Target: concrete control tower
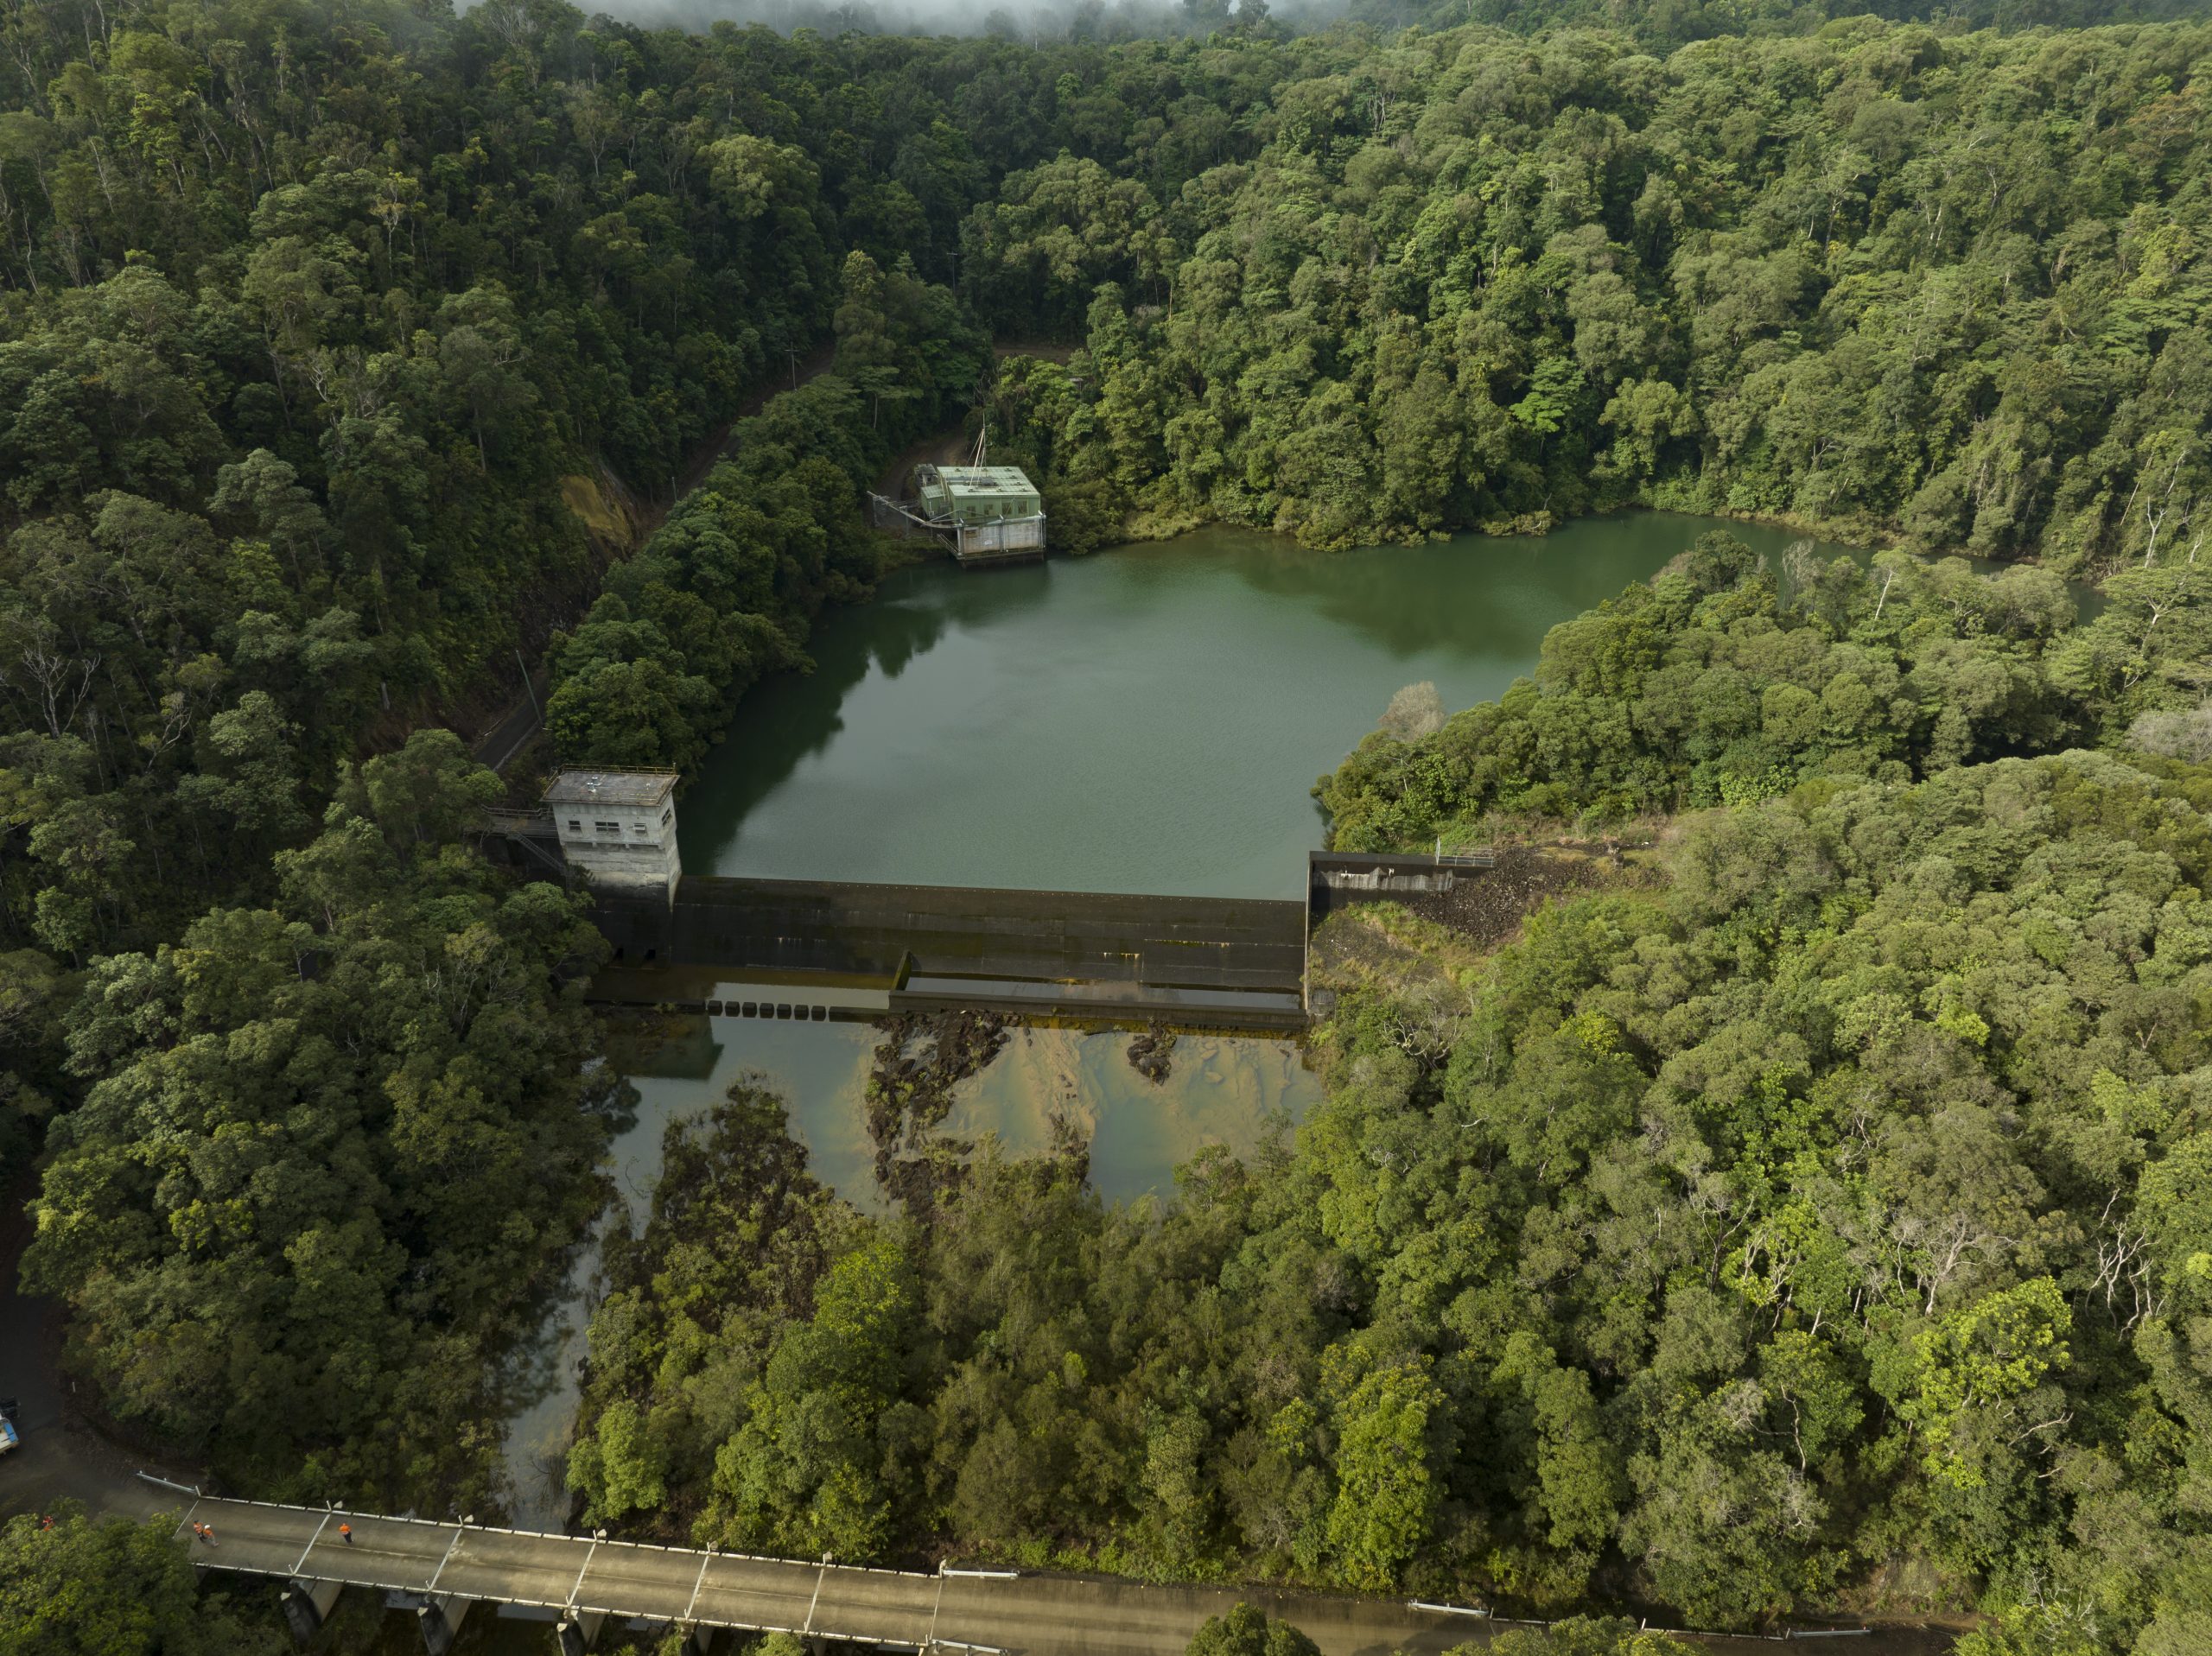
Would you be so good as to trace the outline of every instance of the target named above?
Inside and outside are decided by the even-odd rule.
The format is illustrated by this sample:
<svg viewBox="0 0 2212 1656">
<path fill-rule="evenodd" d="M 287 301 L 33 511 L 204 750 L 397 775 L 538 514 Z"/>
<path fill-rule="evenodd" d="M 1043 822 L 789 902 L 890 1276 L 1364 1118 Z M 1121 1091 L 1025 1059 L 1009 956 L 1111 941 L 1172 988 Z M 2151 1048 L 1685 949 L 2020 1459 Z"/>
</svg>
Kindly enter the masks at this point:
<svg viewBox="0 0 2212 1656">
<path fill-rule="evenodd" d="M 594 886 L 638 892 L 652 891 L 671 901 L 681 872 L 673 800 L 677 773 L 672 770 L 563 769 L 542 796 L 569 868 L 584 873 Z"/>
</svg>

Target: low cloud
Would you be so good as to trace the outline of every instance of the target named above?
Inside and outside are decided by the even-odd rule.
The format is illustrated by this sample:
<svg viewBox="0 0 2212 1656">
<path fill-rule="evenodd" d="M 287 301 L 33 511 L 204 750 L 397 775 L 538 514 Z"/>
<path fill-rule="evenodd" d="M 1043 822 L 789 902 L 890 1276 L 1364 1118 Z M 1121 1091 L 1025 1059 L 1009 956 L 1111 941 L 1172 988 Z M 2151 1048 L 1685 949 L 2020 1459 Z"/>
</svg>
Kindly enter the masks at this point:
<svg viewBox="0 0 2212 1656">
<path fill-rule="evenodd" d="M 586 9 L 639 27 L 703 32 L 717 23 L 761 24 L 785 34 L 806 27 L 830 35 L 846 32 L 891 35 L 993 36 L 1016 40 L 1055 41 L 1075 39 L 1109 41 L 1208 32 L 1232 19 L 1237 8 L 1224 0 L 1198 0 L 1198 4 L 1163 3 L 1163 0 L 1064 0 L 1042 6 L 1022 0 L 621 0 L 621 3 L 591 5 Z M 1308 26 L 1341 11 L 1341 6 L 1243 1 L 1285 21 Z"/>
</svg>

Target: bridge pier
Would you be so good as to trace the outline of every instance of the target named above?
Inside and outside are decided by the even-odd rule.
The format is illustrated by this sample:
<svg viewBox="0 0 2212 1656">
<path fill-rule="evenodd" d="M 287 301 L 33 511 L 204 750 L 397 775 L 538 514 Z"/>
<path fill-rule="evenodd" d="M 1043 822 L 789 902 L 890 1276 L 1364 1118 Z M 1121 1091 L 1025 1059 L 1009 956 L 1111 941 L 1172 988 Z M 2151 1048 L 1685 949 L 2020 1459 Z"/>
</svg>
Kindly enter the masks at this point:
<svg viewBox="0 0 2212 1656">
<path fill-rule="evenodd" d="M 447 1656 L 456 1639 L 458 1628 L 474 1602 L 449 1595 L 436 1595 L 417 1609 L 418 1623 L 429 1656 Z"/>
<path fill-rule="evenodd" d="M 310 1581 L 294 1579 L 286 1585 L 281 1596 L 281 1607 L 296 1643 L 305 1646 L 326 1621 L 343 1589 L 343 1583 L 333 1581 Z"/>
<path fill-rule="evenodd" d="M 606 1620 L 604 1612 L 576 1612 L 566 1617 L 556 1625 L 556 1634 L 562 1656 L 582 1656 L 595 1646 Z"/>
</svg>

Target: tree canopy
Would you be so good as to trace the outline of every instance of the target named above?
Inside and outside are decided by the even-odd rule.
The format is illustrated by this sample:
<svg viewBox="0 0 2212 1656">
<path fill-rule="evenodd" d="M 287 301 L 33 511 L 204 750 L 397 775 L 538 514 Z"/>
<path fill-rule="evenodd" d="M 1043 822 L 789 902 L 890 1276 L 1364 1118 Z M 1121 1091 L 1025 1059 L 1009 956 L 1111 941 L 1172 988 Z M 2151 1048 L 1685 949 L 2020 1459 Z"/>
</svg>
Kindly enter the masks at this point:
<svg viewBox="0 0 2212 1656">
<path fill-rule="evenodd" d="M 1676 9 L 1626 8 L 1530 39 L 1474 27 L 1376 40 L 1352 62 L 1315 63 L 1271 90 L 1259 145 L 1178 178 L 1070 154 L 1007 176 L 965 231 L 969 278 L 988 308 L 1084 346 L 1071 364 L 1012 364 L 995 399 L 998 423 L 1072 496 L 1158 530 L 1212 518 L 1274 528 L 1334 548 L 1476 526 L 1514 533 L 1627 503 L 1779 517 L 1850 539 L 2040 562 L 2069 575 L 2193 556 L 2207 525 L 2209 378 L 2205 127 L 2197 110 L 2206 25 L 1970 34 L 1865 16 L 1653 54 L 1637 29 L 1690 20 Z"/>
<path fill-rule="evenodd" d="M 1550 631 L 1532 676 L 1425 733 L 1381 728 L 1316 787 L 1338 847 L 1362 850 L 1422 843 L 1498 812 L 1604 818 L 1759 799 L 1815 777 L 1904 783 L 1975 761 L 2120 739 L 2143 723 L 2154 751 L 2185 752 L 2203 663 L 2212 646 L 2212 561 L 2117 574 L 2085 624 L 2073 593 L 2046 571 L 2024 567 L 1979 576 L 1963 562 L 1884 554 L 1867 568 L 1845 558 L 1827 565 L 1794 548 L 1783 576 L 1756 569 L 1748 548 L 1719 532 L 1707 535 L 1656 577 Z"/>
<path fill-rule="evenodd" d="M 804 656 L 823 606 L 864 600 L 896 556 L 863 518 L 861 494 L 904 448 L 970 418 L 1043 481 L 1056 546 L 1078 551 L 1217 519 L 1345 548 L 1639 504 L 1782 519 L 1889 551 L 1766 571 L 1726 535 L 1551 634 L 1529 677 L 1458 714 L 1416 685 L 1316 791 L 1339 847 L 1641 825 L 1651 847 L 1488 945 L 1381 921 L 1392 970 L 1347 970 L 1310 1043 L 1327 1101 L 1249 1159 L 1201 1154 L 1168 1199 L 1105 1204 L 1077 1150 L 976 1162 L 873 1216 L 823 1190 L 759 1085 L 671 1126 L 652 1209 L 610 1244 L 570 1481 L 589 1520 L 697 1542 L 868 1560 L 959 1550 L 1164 1578 L 1255 1577 L 1476 1598 L 1546 1615 L 1630 1605 L 1737 1627 L 1850 1596 L 1988 1615 L 1971 1656 L 2200 1647 L 2212 1612 L 2212 1210 L 2208 669 L 2212 655 L 2212 259 L 2205 22 L 1983 0 L 1940 19 L 1819 5 L 1362 3 L 1319 29 L 1196 3 L 1172 38 L 1130 38 L 1087 8 L 1052 41 L 639 27 L 560 3 L 54 0 L 0 18 L 0 1160 L 41 1158 L 29 1280 L 70 1302 L 70 1360 L 112 1412 L 265 1495 L 491 1506 L 500 1363 L 606 1194 L 599 1159 L 624 1097 L 579 986 L 604 950 L 576 898 L 489 866 L 467 840 L 505 789 L 453 733 L 549 668 L 549 740 L 569 759 L 699 768 L 738 695 Z M 192 1650 L 165 1542 L 78 1521 L 5 1534 L 7 1649 Z M 1499 1647 L 1644 1654 L 1624 1623 L 1580 1621 Z M 1248 1615 L 1213 1629 L 1222 1649 L 1292 1647 Z"/>
<path fill-rule="evenodd" d="M 450 733 L 437 731 L 349 776 L 321 837 L 279 860 L 277 899 L 268 908 L 213 909 L 153 952 L 103 956 L 90 970 L 67 1030 L 68 1069 L 86 1088 L 80 1105 L 52 1122 L 26 1284 L 71 1301 L 70 1355 L 115 1410 L 265 1494 L 407 1505 L 410 1490 L 490 1496 L 498 1437 L 494 1358 L 527 1319 L 533 1286 L 603 1198 L 595 1168 L 620 1085 L 608 1071 L 585 1069 L 600 1043 L 574 977 L 606 952 L 579 899 L 548 884 L 513 887 L 466 847 L 423 836 L 425 820 L 450 819 L 486 774 L 457 765 Z"/>
<path fill-rule="evenodd" d="M 1565 1613 L 1598 1599 L 1663 1607 L 1698 1626 L 1742 1626 L 1834 1597 L 1899 1558 L 1923 1560 L 1917 1603 L 2063 1604 L 2113 1650 L 2187 1639 L 2209 1539 L 2189 1502 L 2202 1460 L 2206 1094 L 2212 776 L 2158 753 L 2068 746 L 2101 726 L 2084 701 L 2044 702 L 2037 676 L 2075 643 L 2063 592 L 2008 574 L 1897 563 L 1878 635 L 1859 633 L 1889 570 L 1821 569 L 1789 599 L 1725 539 L 1555 635 L 1530 695 L 1590 696 L 1555 728 L 1571 735 L 1610 707 L 1631 743 L 1644 681 L 1763 638 L 1775 664 L 1846 649 L 1903 704 L 1913 662 L 1982 655 L 2023 690 L 2012 734 L 1937 742 L 1948 692 L 1872 746 L 1821 714 L 1758 718 L 1774 688 L 1751 674 L 1732 698 L 1686 683 L 1681 706 L 1751 708 L 1760 786 L 1704 785 L 1688 749 L 1636 749 L 1668 827 L 1639 869 L 1540 909 L 1494 954 L 1414 943 L 1407 975 L 1344 978 L 1313 1044 L 1328 1092 L 1295 1136 L 1243 1164 L 1210 1152 L 1184 1170 L 1173 1202 L 1103 1205 L 1073 1159 L 991 1158 L 892 1219 L 837 1218 L 800 1176 L 772 1105 L 748 1093 L 671 1147 L 679 1190 L 696 1183 L 691 1145 L 782 1170 L 721 1188 L 804 1194 L 800 1271 L 764 1252 L 765 1224 L 654 1220 L 593 1328 L 592 1431 L 571 1465 L 577 1486 L 671 1537 L 875 1558 L 935 1547 L 1164 1576 L 1254 1573 Z M 1549 819 L 1614 808 L 1617 771 L 1582 761 L 1537 774 Z M 719 1329 L 675 1284 L 747 1282 Z M 1479 708 L 1399 749 L 1507 727 Z M 1491 790 L 1459 802 L 1466 812 L 1537 809 L 1522 794 Z"/>
<path fill-rule="evenodd" d="M 201 1600 L 189 1558 L 171 1539 L 174 1521 L 159 1518 L 141 1525 L 120 1519 L 95 1523 L 69 1510 L 48 1526 L 36 1514 L 19 1514 L 0 1527 L 0 1651 L 6 1656 L 274 1656 L 289 1647 L 267 1616 L 234 1608 L 219 1591 Z"/>
</svg>

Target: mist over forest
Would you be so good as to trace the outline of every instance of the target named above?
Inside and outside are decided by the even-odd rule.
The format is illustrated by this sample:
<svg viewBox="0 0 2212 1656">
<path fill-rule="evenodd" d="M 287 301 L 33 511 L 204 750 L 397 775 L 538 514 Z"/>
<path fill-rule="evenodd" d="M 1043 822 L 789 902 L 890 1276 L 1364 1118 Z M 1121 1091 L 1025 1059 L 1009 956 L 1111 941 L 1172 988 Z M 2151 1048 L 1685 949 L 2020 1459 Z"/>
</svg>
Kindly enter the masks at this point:
<svg viewBox="0 0 2212 1656">
<path fill-rule="evenodd" d="M 1343 0 L 1245 0 L 1241 9 L 1228 0 L 1052 0 L 1042 5 L 1029 0 L 626 0 L 594 10 L 633 27 L 703 33 L 720 24 L 766 26 L 785 34 L 808 28 L 830 35 L 848 32 L 893 35 L 985 36 L 1011 41 L 1119 41 L 1202 34 L 1233 22 L 1249 29 L 1266 19 L 1298 30 L 1325 26 L 1345 15 Z"/>
<path fill-rule="evenodd" d="M 985 36 L 1011 41 L 1097 42 L 1202 35 L 1220 29 L 1308 31 L 1346 21 L 1389 30 L 1415 26 L 1433 31 L 1473 22 L 1525 32 L 1560 24 L 1615 29 L 1651 46 L 1673 46 L 1709 37 L 1806 34 L 1832 19 L 1867 15 L 1891 21 L 1924 21 L 1957 29 L 2074 28 L 2204 16 L 2203 0 L 1679 0 L 1670 4 L 1630 8 L 1615 0 L 620 0 L 589 10 L 632 27 L 703 33 L 720 24 L 762 25 L 785 34 L 808 28 L 826 35 Z"/>
</svg>

